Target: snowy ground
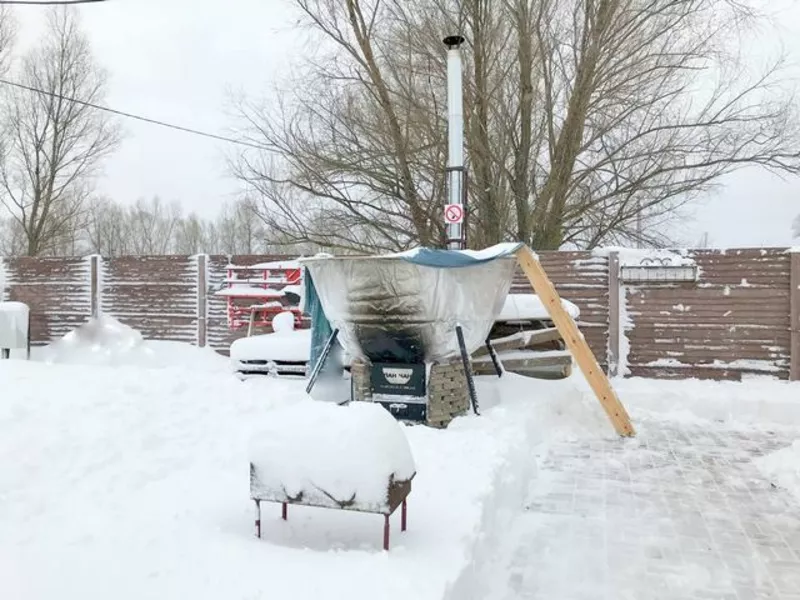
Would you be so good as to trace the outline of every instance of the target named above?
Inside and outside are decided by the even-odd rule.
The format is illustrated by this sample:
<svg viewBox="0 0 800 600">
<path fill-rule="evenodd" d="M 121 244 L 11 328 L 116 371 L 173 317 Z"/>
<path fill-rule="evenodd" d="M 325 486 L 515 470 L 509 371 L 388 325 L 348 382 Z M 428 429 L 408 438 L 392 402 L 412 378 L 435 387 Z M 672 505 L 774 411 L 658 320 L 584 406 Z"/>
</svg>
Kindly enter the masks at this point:
<svg viewBox="0 0 800 600">
<path fill-rule="evenodd" d="M 280 506 L 265 505 L 262 540 L 255 539 L 248 483 L 248 442 L 274 408 L 305 401 L 302 382 L 268 378 L 240 381 L 232 376 L 226 359 L 176 345 L 97 342 L 92 350 L 74 340 L 46 353 L 48 362 L 0 361 L 0 597 L 16 600 L 239 599 L 275 598 L 496 599 L 794 598 L 800 598 L 800 501 L 791 444 L 800 438 L 800 386 L 755 379 L 741 384 L 631 380 L 615 382 L 640 432 L 634 440 L 617 439 L 583 380 L 535 381 L 513 376 L 478 381 L 483 415 L 460 418 L 446 431 L 405 427 L 418 472 L 409 501 L 409 530 L 401 535 L 396 514 L 390 553 L 381 552 L 382 517 L 293 506 L 288 523 L 280 520 Z"/>
</svg>

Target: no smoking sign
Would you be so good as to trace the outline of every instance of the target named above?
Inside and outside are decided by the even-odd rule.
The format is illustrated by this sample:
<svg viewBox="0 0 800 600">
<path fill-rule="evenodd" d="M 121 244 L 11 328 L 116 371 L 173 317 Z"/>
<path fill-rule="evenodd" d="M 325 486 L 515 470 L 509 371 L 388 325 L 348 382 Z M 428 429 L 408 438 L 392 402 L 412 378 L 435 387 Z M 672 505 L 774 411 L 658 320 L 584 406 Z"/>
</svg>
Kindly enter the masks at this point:
<svg viewBox="0 0 800 600">
<path fill-rule="evenodd" d="M 461 223 L 464 217 L 464 213 L 463 206 L 459 204 L 449 204 L 445 206 L 444 214 L 446 222 L 450 224 L 454 224 Z"/>
</svg>

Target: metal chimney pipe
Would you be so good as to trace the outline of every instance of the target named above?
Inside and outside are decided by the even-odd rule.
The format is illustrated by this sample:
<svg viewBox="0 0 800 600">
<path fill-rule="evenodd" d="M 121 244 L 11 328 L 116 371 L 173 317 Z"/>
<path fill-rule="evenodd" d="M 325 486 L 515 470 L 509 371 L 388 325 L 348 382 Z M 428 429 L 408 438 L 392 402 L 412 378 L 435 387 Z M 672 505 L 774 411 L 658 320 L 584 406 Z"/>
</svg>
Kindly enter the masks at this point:
<svg viewBox="0 0 800 600">
<path fill-rule="evenodd" d="M 447 248 L 453 250 L 465 249 L 464 221 L 465 209 L 463 202 L 465 195 L 464 185 L 465 177 L 463 150 L 463 130 L 464 126 L 463 107 L 462 64 L 460 46 L 466 40 L 461 35 L 444 37 L 443 43 L 448 47 L 447 60 L 448 143 L 447 185 L 448 193 L 448 204 L 445 208 L 445 218 L 447 238 Z"/>
</svg>

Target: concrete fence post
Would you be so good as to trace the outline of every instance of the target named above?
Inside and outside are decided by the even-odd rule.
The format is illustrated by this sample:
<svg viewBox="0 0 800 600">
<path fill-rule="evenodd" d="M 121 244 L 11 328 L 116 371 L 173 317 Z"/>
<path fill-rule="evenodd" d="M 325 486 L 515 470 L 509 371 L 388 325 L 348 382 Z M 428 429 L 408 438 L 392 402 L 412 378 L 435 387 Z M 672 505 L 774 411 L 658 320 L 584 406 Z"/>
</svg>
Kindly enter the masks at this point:
<svg viewBox="0 0 800 600">
<path fill-rule="evenodd" d="M 795 381 L 800 381 L 800 248 L 790 254 L 791 267 L 790 274 L 790 310 L 791 314 L 790 329 L 790 380 Z"/>
<path fill-rule="evenodd" d="M 615 377 L 619 375 L 620 343 L 620 283 L 619 278 L 620 272 L 619 253 L 616 251 L 611 251 L 608 257 L 608 289 L 609 293 L 608 308 L 609 313 L 608 317 L 608 376 Z"/>
<path fill-rule="evenodd" d="M 195 256 L 197 265 L 197 286 L 196 290 L 197 300 L 197 345 L 204 348 L 207 344 L 207 321 L 208 317 L 207 302 L 207 288 L 208 274 L 207 270 L 208 262 L 208 256 L 205 254 L 200 254 Z"/>
<path fill-rule="evenodd" d="M 102 302 L 101 275 L 100 270 L 102 257 L 98 255 L 90 255 L 90 307 L 91 317 L 96 319 L 100 316 L 102 309 Z"/>
</svg>

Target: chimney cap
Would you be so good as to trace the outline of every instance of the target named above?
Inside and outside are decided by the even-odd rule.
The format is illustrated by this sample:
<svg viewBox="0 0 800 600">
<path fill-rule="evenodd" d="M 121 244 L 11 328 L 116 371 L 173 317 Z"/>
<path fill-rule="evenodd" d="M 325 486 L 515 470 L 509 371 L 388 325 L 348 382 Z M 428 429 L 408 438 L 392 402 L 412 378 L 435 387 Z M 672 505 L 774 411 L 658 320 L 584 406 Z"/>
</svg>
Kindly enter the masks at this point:
<svg viewBox="0 0 800 600">
<path fill-rule="evenodd" d="M 444 38 L 443 42 L 449 49 L 458 48 L 465 40 L 464 36 L 458 35 L 452 35 Z"/>
</svg>

